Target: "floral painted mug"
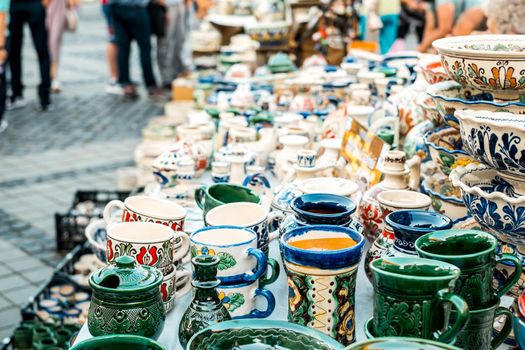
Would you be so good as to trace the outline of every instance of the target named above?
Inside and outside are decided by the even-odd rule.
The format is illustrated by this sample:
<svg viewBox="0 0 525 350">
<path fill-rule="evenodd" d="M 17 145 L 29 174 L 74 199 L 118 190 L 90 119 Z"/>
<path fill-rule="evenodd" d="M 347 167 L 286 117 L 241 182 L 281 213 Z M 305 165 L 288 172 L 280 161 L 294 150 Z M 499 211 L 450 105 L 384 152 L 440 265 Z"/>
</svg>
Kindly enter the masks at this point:
<svg viewBox="0 0 525 350">
<path fill-rule="evenodd" d="M 115 221 L 111 216 L 112 211 L 116 208 L 123 210 L 121 221 L 126 222 L 151 222 L 168 226 L 174 231 L 183 231 L 186 214 L 186 209 L 179 205 L 168 200 L 154 198 L 143 196 L 133 196 L 125 199 L 125 201 L 115 200 L 110 201 L 106 206 L 104 210 L 103 217 L 107 224 Z"/>
<path fill-rule="evenodd" d="M 167 313 L 172 310 L 175 304 L 175 301 L 183 296 L 188 293 L 191 289 L 192 285 L 191 286 L 192 272 L 185 270 L 179 270 L 175 269 L 169 274 L 163 277 L 163 281 L 160 287 L 161 296 Z"/>
<path fill-rule="evenodd" d="M 124 222 L 107 225 L 106 257 L 108 262 L 112 262 L 120 256 L 128 255 L 136 259 L 138 264 L 152 266 L 161 270 L 164 276 L 170 275 L 174 268 L 174 262 L 183 258 L 187 253 L 189 249 L 189 239 L 186 233 L 181 231 L 175 232 L 169 227 L 149 222 Z M 175 254 L 175 239 L 181 239 L 181 246 Z"/>
<path fill-rule="evenodd" d="M 268 260 L 265 254 L 257 247 L 257 236 L 254 231 L 243 227 L 223 225 L 224 226 L 213 226 L 200 229 L 190 235 L 191 247 L 191 256 L 194 257 L 200 255 L 215 255 L 219 257 L 220 261 L 218 267 L 217 277 L 221 282 L 222 285 L 231 285 L 257 281 L 260 278 L 265 274 L 267 270 Z"/>
<path fill-rule="evenodd" d="M 276 306 L 275 298 L 272 292 L 263 288 L 259 288 L 256 282 L 228 286 L 221 284 L 217 289 L 219 292 L 219 297 L 226 308 L 234 319 L 251 318 L 266 318 L 272 314 Z M 256 301 L 258 297 L 266 298 L 267 305 L 266 310 L 262 311 L 257 309 L 256 305 Z"/>
</svg>

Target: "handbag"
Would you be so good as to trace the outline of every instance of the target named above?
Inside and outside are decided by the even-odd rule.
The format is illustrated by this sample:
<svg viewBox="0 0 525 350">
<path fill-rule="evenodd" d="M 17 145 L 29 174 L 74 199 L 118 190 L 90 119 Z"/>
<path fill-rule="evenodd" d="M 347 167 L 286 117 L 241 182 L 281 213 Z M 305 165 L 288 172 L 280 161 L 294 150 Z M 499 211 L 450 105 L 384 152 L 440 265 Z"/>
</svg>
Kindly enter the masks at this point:
<svg viewBox="0 0 525 350">
<path fill-rule="evenodd" d="M 78 24 L 79 20 L 77 10 L 75 9 L 67 9 L 66 12 L 66 19 L 65 23 L 66 31 L 72 32 L 76 32 L 78 28 Z"/>
<path fill-rule="evenodd" d="M 151 33 L 159 38 L 163 38 L 166 34 L 166 14 L 167 10 L 165 6 L 157 3 L 155 1 L 151 1 L 148 5 L 148 11 L 150 19 L 150 23 Z"/>
</svg>

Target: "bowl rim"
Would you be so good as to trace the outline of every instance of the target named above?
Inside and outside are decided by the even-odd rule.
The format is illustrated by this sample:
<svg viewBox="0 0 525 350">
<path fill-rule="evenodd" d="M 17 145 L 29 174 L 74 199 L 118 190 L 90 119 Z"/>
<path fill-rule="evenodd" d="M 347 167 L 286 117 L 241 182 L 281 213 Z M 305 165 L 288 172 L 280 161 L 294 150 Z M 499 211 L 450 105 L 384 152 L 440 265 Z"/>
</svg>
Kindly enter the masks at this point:
<svg viewBox="0 0 525 350">
<path fill-rule="evenodd" d="M 466 109 L 462 110 L 456 110 L 453 115 L 459 120 L 461 129 L 462 127 L 463 121 L 467 121 L 478 124 L 482 123 L 484 124 L 488 124 L 493 127 L 500 129 L 511 126 L 513 131 L 525 132 L 525 117 L 520 117 L 520 115 L 508 112 L 494 112 L 486 110 L 478 110 Z"/>
<path fill-rule="evenodd" d="M 525 103 L 516 101 L 503 101 L 499 102 L 493 101 L 469 101 L 459 97 L 450 97 L 444 96 L 439 92 L 451 90 L 456 88 L 467 89 L 473 89 L 480 90 L 471 86 L 464 86 L 452 80 L 448 80 L 433 84 L 427 87 L 426 94 L 430 95 L 434 99 L 440 99 L 449 102 L 456 102 L 468 105 L 489 105 L 497 107 L 519 106 L 525 108 Z M 480 89 L 481 93 L 484 93 Z"/>
<path fill-rule="evenodd" d="M 434 41 L 432 45 L 442 57 L 444 55 L 456 57 L 465 57 L 475 59 L 485 60 L 489 58 L 498 60 L 509 59 L 525 60 L 525 50 L 521 51 L 503 51 L 481 50 L 454 48 L 449 46 L 452 44 L 464 42 L 462 43 L 485 43 L 494 41 L 499 43 L 511 41 L 514 42 L 522 42 L 525 48 L 525 35 L 504 35 L 486 34 L 484 35 L 473 35 L 461 36 L 442 38 Z"/>
<path fill-rule="evenodd" d="M 501 200 L 509 204 L 516 205 L 525 205 L 525 196 L 523 195 L 516 197 L 510 197 L 503 192 L 495 191 L 490 193 L 483 190 L 477 186 L 470 186 L 463 182 L 463 178 L 467 175 L 477 172 L 488 171 L 493 171 L 496 175 L 498 170 L 483 164 L 470 163 L 465 167 L 458 167 L 452 170 L 448 178 L 452 181 L 453 186 L 458 187 L 465 193 L 476 195 L 489 200 Z"/>
<path fill-rule="evenodd" d="M 461 149 L 457 149 L 451 150 L 441 146 L 439 146 L 434 142 L 430 140 L 430 137 L 435 136 L 439 133 L 447 131 L 455 131 L 461 138 L 460 131 L 453 127 L 447 125 L 433 130 L 431 130 L 424 134 L 423 138 L 425 143 L 428 147 L 432 148 L 438 151 L 443 151 L 448 154 L 456 154 L 465 155 L 471 158 L 469 154 L 465 151 Z"/>
</svg>

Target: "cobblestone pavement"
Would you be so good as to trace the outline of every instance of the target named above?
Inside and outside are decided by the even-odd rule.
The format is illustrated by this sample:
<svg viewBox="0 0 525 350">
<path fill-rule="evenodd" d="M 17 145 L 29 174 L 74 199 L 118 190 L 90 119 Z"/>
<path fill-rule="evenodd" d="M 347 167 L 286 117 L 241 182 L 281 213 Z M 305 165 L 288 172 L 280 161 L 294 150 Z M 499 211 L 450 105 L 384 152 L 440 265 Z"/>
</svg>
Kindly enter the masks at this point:
<svg viewBox="0 0 525 350">
<path fill-rule="evenodd" d="M 30 102 L 27 107 L 7 113 L 9 128 L 0 135 L 0 339 L 9 335 L 20 319 L 19 307 L 27 302 L 41 284 L 51 277 L 53 269 L 60 257 L 55 252 L 54 212 L 67 212 L 77 190 L 114 190 L 116 186 L 116 169 L 133 164 L 133 150 L 140 137 L 140 131 L 150 118 L 162 113 L 162 107 L 143 98 L 134 102 L 126 101 L 117 96 L 108 96 L 103 92 L 107 76 L 105 56 L 106 29 L 98 4 L 82 5 L 79 32 L 66 34 L 59 76 L 64 91 L 53 98 L 54 110 L 44 113 L 37 112 L 35 95 L 38 78 L 37 61 L 28 32 L 26 36 L 24 51 L 24 75 L 26 87 L 25 96 Z M 139 76 L 136 47 L 134 49 L 132 63 L 134 76 L 138 82 Z"/>
</svg>

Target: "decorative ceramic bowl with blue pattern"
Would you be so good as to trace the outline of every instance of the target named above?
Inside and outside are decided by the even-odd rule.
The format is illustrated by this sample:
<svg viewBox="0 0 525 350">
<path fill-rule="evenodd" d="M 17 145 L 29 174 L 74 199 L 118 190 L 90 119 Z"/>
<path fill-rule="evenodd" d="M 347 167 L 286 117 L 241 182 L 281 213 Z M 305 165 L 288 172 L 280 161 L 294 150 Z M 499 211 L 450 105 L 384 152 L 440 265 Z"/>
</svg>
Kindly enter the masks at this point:
<svg viewBox="0 0 525 350">
<path fill-rule="evenodd" d="M 493 112 L 506 112 L 525 115 L 525 103 L 516 101 L 496 101 L 494 97 L 491 93 L 487 92 L 467 86 L 463 86 L 453 81 L 445 81 L 429 86 L 425 92 L 431 96 L 436 106 L 437 111 L 442 119 L 451 126 L 459 130 L 459 123 L 453 112 L 457 110 L 471 109 L 474 110 L 483 110 Z"/>
<path fill-rule="evenodd" d="M 457 188 L 453 187 L 448 178 L 438 175 L 430 177 L 423 181 L 422 186 L 422 191 L 428 195 L 432 200 L 432 206 L 435 212 L 446 215 L 453 220 L 453 224 L 455 225 L 465 220 L 470 216 L 461 196 L 461 192 Z"/>
<path fill-rule="evenodd" d="M 464 149 L 476 160 L 494 168 L 500 173 L 512 177 L 516 176 L 521 177 L 525 177 L 525 117 L 510 113 L 467 110 L 455 112 L 455 114 L 460 123 L 460 131 Z"/>
<path fill-rule="evenodd" d="M 482 164 L 470 164 L 465 167 L 459 167 L 453 170 L 450 175 L 450 179 L 453 185 L 461 189 L 464 202 L 470 213 L 481 225 L 498 232 L 513 241 L 525 238 L 525 195 L 522 195 L 524 188 L 520 183 L 511 183 L 499 175 L 497 171 L 490 167 Z"/>
</svg>

